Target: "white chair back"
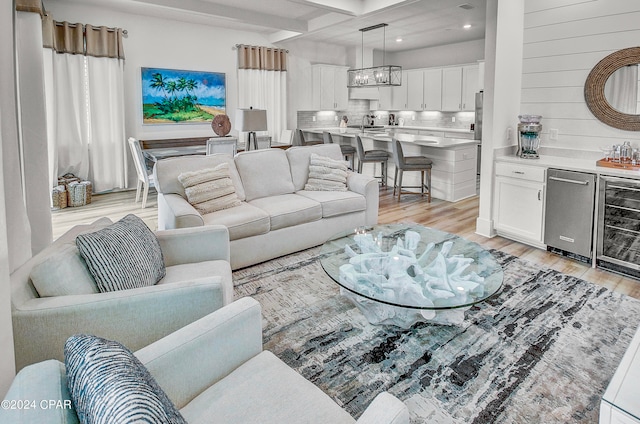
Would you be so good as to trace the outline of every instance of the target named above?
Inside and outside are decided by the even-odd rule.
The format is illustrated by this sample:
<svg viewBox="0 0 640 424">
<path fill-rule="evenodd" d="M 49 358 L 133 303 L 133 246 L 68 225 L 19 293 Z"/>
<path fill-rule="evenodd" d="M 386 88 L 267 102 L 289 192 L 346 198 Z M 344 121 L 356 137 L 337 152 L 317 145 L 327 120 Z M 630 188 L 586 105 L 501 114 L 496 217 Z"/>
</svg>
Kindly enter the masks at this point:
<svg viewBox="0 0 640 424">
<path fill-rule="evenodd" d="M 293 135 L 293 131 L 285 129 L 286 130 L 282 130 L 281 136 L 279 142 L 279 143 L 286 144 L 292 144 Z"/>
<path fill-rule="evenodd" d="M 142 151 L 140 141 L 132 137 L 128 139 L 135 168 L 138 175 L 138 180 L 146 184 L 150 183 L 149 182 L 149 174 L 146 167 L 146 163 Z"/>
<path fill-rule="evenodd" d="M 237 152 L 237 140 L 234 138 L 211 138 L 207 140 L 206 149 L 206 155 L 209 155 L 217 153 L 225 153 L 234 156 Z"/>
</svg>

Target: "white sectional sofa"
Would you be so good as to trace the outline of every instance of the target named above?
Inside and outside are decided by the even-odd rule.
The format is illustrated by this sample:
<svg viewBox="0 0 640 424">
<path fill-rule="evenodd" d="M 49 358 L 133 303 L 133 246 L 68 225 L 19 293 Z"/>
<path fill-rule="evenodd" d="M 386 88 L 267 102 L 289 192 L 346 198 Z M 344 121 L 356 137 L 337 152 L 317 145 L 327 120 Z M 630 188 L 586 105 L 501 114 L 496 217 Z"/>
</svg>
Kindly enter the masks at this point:
<svg viewBox="0 0 640 424">
<path fill-rule="evenodd" d="M 347 191 L 310 191 L 304 190 L 308 177 L 310 157 L 312 153 L 338 160 L 343 160 L 339 145 L 295 146 L 287 150 L 269 149 L 242 152 L 233 158 L 229 155 L 187 156 L 158 161 L 155 167 L 156 188 L 158 192 L 158 228 L 165 229 L 221 224 L 229 229 L 232 268 L 237 269 L 321 244 L 333 235 L 362 226 L 371 226 L 377 223 L 379 195 L 377 179 L 350 172 L 347 179 Z M 231 178 L 242 205 L 202 215 L 187 201 L 184 188 L 178 179 L 179 174 L 214 167 L 223 162 L 229 163 Z"/>
</svg>

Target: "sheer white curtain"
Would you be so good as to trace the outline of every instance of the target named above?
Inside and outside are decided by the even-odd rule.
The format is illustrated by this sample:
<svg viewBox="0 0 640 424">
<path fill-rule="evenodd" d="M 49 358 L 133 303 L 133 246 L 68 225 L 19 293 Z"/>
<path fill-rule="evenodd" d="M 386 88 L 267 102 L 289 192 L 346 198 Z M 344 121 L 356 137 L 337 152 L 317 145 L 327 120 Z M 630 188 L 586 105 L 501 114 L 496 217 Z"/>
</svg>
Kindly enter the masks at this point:
<svg viewBox="0 0 640 424">
<path fill-rule="evenodd" d="M 267 131 L 273 140 L 277 141 L 283 129 L 286 129 L 287 105 L 287 51 L 275 48 L 239 45 L 238 50 L 238 74 L 239 108 L 265 109 L 267 113 Z"/>
<path fill-rule="evenodd" d="M 61 23 L 45 18 L 43 25 L 47 114 L 50 174 L 51 185 L 55 187 L 58 176 L 71 173 L 92 182 L 94 192 L 102 192 L 126 187 L 126 153 L 124 125 L 124 110 L 123 59 L 121 43 L 121 30 L 110 30 L 104 27 L 93 27 L 88 25 Z"/>
</svg>

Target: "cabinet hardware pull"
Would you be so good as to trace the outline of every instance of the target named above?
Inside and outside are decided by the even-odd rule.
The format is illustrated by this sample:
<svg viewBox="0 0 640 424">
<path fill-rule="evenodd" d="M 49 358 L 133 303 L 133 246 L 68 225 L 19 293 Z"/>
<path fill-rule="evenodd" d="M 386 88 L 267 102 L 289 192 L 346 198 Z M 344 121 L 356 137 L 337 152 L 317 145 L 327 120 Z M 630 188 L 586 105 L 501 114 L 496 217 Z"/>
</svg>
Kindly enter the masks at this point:
<svg viewBox="0 0 640 424">
<path fill-rule="evenodd" d="M 640 192 L 640 189 L 638 188 L 633 188 L 629 187 L 619 186 L 608 184 L 607 184 L 606 188 L 610 188 L 623 190 L 627 190 Z"/>
<path fill-rule="evenodd" d="M 526 173 L 522 171 L 513 171 L 513 173 L 521 175 L 523 175 Z"/>
<path fill-rule="evenodd" d="M 541 190 L 538 190 L 538 199 L 540 202 L 541 198 Z"/>
<path fill-rule="evenodd" d="M 569 183 L 581 185 L 588 185 L 588 181 L 580 181 L 562 178 L 558 177 L 552 177 L 554 176 L 548 178 L 551 180 L 556 181 Z"/>
</svg>

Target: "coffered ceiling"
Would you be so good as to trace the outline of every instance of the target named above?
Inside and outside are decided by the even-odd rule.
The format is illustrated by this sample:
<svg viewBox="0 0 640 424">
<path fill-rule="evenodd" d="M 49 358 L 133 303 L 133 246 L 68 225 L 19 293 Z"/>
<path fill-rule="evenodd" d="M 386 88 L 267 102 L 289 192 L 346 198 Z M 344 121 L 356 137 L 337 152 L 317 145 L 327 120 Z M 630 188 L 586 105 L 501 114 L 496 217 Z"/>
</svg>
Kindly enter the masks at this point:
<svg viewBox="0 0 640 424">
<path fill-rule="evenodd" d="M 91 3 L 125 12 L 263 33 L 273 44 L 292 39 L 301 39 L 324 42 L 351 47 L 362 46 L 394 52 L 480 39 L 484 39 L 486 0 L 45 0 L 45 4 L 56 1 Z M 387 28 L 362 32 L 358 30 L 381 23 L 388 23 Z M 462 27 L 470 24 L 468 30 Z"/>
</svg>

